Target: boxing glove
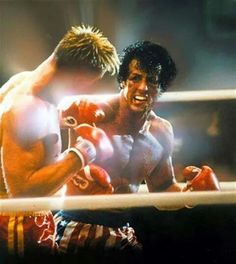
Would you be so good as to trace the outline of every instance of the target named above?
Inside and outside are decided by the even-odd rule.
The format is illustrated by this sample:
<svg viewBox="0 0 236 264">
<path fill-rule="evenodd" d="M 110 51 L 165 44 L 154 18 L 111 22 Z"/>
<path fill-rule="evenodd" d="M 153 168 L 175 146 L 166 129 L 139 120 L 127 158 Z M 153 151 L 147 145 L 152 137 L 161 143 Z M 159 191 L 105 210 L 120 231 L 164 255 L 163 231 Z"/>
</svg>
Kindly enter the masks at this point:
<svg viewBox="0 0 236 264">
<path fill-rule="evenodd" d="M 65 154 L 72 152 L 76 154 L 79 158 L 81 162 L 81 168 L 85 167 L 86 165 L 90 163 L 96 159 L 96 155 L 97 153 L 95 145 L 90 141 L 81 137 L 77 137 L 75 144 L 71 147 L 67 149 L 64 153 Z"/>
<path fill-rule="evenodd" d="M 74 128 L 74 130 L 78 136 L 78 138 L 77 143 L 80 138 L 81 138 L 88 141 L 93 144 L 95 149 L 96 149 L 96 159 L 100 161 L 103 161 L 109 158 L 113 155 L 113 147 L 108 137 L 105 132 L 101 129 L 87 124 L 82 124 Z"/>
<path fill-rule="evenodd" d="M 183 190 L 184 191 L 201 191 L 214 190 L 216 191 L 220 190 L 220 185 L 218 180 L 213 170 L 208 166 L 203 166 L 200 168 L 193 166 L 189 166 L 185 168 L 184 167 L 183 174 L 184 178 L 186 179 L 187 183 Z"/>
<path fill-rule="evenodd" d="M 89 164 L 91 165 L 86 166 L 81 170 L 77 172 L 77 173 L 67 185 L 67 193 L 70 195 L 76 195 L 101 194 L 110 194 L 113 192 L 113 188 L 110 182 L 111 182 L 110 176 L 108 174 L 103 168 L 94 164 Z"/>
<path fill-rule="evenodd" d="M 90 101 L 87 99 L 83 99 L 72 102 L 73 103 L 69 102 L 68 103 L 65 101 L 60 104 L 58 108 L 59 110 L 59 114 L 60 124 L 61 128 L 73 128 L 79 125 L 79 124 L 86 123 L 91 124 L 102 121 L 105 116 L 104 112 L 100 106 L 94 102 Z"/>
</svg>

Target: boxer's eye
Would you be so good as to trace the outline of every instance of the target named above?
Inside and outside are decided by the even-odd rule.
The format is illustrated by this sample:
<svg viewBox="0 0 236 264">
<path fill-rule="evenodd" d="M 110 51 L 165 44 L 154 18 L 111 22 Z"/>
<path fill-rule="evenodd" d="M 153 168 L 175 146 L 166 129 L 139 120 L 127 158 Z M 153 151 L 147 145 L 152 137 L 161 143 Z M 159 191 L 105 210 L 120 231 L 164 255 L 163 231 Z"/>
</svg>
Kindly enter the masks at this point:
<svg viewBox="0 0 236 264">
<path fill-rule="evenodd" d="M 140 75 L 134 75 L 129 78 L 129 79 L 134 82 L 137 82 L 141 80 L 142 76 Z"/>
</svg>

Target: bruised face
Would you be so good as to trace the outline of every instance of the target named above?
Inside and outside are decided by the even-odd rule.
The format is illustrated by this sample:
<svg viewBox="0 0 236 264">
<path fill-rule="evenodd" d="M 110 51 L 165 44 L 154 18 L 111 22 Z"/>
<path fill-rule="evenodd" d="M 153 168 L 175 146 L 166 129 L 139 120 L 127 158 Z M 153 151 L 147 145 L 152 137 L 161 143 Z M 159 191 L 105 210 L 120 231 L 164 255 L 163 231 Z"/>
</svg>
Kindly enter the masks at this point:
<svg viewBox="0 0 236 264">
<path fill-rule="evenodd" d="M 132 111 L 141 112 L 145 112 L 151 110 L 157 100 L 159 84 L 158 81 L 158 76 L 157 72 L 147 73 L 141 69 L 140 69 L 138 61 L 134 58 L 129 65 L 129 74 L 127 80 L 121 83 L 127 103 Z"/>
</svg>

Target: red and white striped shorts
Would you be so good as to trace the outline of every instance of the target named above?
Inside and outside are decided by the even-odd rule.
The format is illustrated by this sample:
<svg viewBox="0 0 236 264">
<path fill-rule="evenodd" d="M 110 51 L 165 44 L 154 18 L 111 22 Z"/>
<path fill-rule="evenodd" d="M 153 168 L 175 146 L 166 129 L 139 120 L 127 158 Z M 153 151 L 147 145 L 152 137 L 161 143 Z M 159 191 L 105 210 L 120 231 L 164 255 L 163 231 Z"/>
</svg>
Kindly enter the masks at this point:
<svg viewBox="0 0 236 264">
<path fill-rule="evenodd" d="M 42 211 L 40 212 L 34 212 L 8 213 L 0 212 L 0 246 L 1 254 L 10 255 L 14 255 L 20 257 L 37 252 L 38 254 L 42 249 L 42 252 L 49 253 L 54 251 L 55 245 L 55 227 L 53 217 L 51 212 Z"/>
</svg>

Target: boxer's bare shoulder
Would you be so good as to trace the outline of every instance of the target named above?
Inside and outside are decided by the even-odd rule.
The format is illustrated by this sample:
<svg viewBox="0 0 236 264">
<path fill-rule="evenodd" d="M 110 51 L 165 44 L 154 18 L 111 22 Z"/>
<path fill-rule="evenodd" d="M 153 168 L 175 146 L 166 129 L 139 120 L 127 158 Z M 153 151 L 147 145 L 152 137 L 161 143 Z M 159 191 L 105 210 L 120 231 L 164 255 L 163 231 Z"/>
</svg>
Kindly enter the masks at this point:
<svg viewBox="0 0 236 264">
<path fill-rule="evenodd" d="M 101 102 L 101 106 L 105 114 L 105 119 L 104 117 L 103 123 L 110 122 L 114 119 L 116 115 L 120 104 L 119 103 L 120 99 L 120 95 L 119 94 L 115 94 L 110 97 L 106 99 Z"/>
<path fill-rule="evenodd" d="M 18 139 L 22 141 L 26 139 L 29 140 L 31 139 L 34 140 L 38 139 L 46 135 L 47 131 L 47 123 L 49 113 L 48 110 L 48 104 L 35 96 L 22 94 L 17 94 L 17 96 L 14 96 L 8 103 L 5 108 L 1 118 L 1 124 L 3 128 L 7 131 L 16 135 Z"/>
<path fill-rule="evenodd" d="M 25 72 L 21 72 L 14 75 L 2 86 L 0 92 L 1 90 L 1 93 L 5 91 L 7 88 L 8 87 L 12 87 L 19 84 L 31 75 L 31 72 L 29 71 L 23 71 Z"/>
<path fill-rule="evenodd" d="M 104 122 L 106 122 L 111 116 L 115 115 L 116 112 L 120 105 L 120 94 L 118 93 L 110 95 L 108 97 L 104 96 L 105 97 L 100 96 L 97 96 L 97 97 L 93 95 L 91 96 L 87 95 L 86 97 L 82 96 L 80 96 L 81 100 L 83 98 L 87 99 L 87 100 L 95 103 L 101 107 L 101 108 L 104 112 L 106 117 L 105 118 Z"/>
<path fill-rule="evenodd" d="M 29 71 L 23 71 L 25 72 L 21 72 L 14 75 L 1 87 L 0 92 L 0 102 L 2 102 L 6 95 L 14 88 L 23 83 L 27 77 L 28 78 L 31 74 L 31 72 Z"/>
<path fill-rule="evenodd" d="M 172 151 L 173 146 L 174 136 L 173 129 L 171 123 L 167 120 L 158 116 L 153 112 L 150 113 L 149 119 L 151 122 L 150 131 L 155 138 L 161 143 L 161 145 L 168 149 L 170 151 Z"/>
</svg>

